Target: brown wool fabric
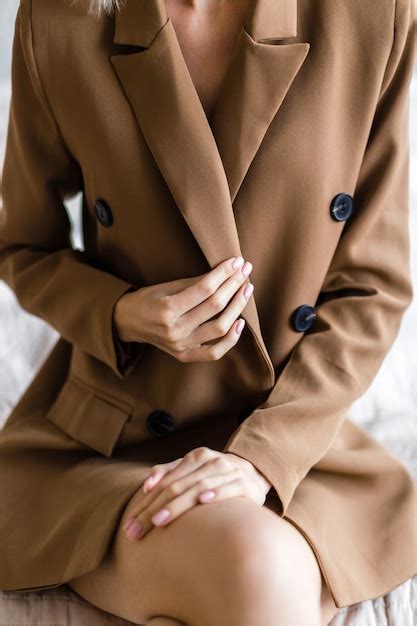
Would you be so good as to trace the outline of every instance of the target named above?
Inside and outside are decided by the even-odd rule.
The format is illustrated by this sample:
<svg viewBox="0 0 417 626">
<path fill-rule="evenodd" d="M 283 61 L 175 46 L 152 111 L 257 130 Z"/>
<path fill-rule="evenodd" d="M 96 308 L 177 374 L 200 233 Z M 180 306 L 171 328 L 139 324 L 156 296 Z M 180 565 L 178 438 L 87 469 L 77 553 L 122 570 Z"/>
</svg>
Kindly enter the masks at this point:
<svg viewBox="0 0 417 626">
<path fill-rule="evenodd" d="M 5 590 L 53 587 L 100 566 L 124 508 L 155 463 L 171 460 L 202 444 L 243 456 L 268 478 L 283 507 L 280 514 L 295 525 L 310 542 L 338 607 L 380 596 L 417 573 L 417 490 L 410 474 L 400 462 L 349 417 L 349 406 L 368 389 L 397 335 L 402 318 L 413 297 L 409 259 L 408 206 L 408 90 L 414 64 L 416 16 L 412 0 L 379 0 L 377 12 L 372 1 L 252 0 L 212 117 L 208 122 L 186 66 L 164 0 L 128 0 L 118 13 L 97 19 L 64 0 L 21 0 L 16 20 L 12 68 L 12 98 L 2 182 L 2 210 L 0 214 L 0 277 L 10 285 L 22 307 L 50 323 L 61 336 L 9 417 L 0 436 L 0 537 L 1 549 L 0 588 Z M 125 345 L 116 338 L 112 315 L 116 301 L 130 289 L 204 273 L 224 259 L 241 254 L 253 263 L 254 292 L 243 312 L 246 325 L 236 346 L 217 362 L 182 363 L 150 344 Z M 62 201 L 83 190 L 84 251 L 71 248 L 69 220 Z M 173 422 L 165 437 L 155 436 L 161 414 Z"/>
</svg>

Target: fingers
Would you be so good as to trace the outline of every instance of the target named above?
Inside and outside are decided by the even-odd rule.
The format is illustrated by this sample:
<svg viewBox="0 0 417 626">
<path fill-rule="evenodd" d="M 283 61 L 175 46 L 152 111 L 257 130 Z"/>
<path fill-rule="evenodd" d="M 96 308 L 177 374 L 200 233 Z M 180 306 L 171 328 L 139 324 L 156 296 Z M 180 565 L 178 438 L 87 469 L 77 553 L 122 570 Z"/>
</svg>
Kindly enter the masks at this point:
<svg viewBox="0 0 417 626">
<path fill-rule="evenodd" d="M 198 504 L 203 504 L 227 497 L 239 495 L 246 495 L 247 484 L 242 479 L 239 468 L 236 468 L 232 471 L 223 475 L 215 475 L 207 477 L 195 483 L 187 490 L 174 497 L 170 495 L 168 488 L 161 496 L 160 500 L 156 501 L 149 510 L 150 520 L 144 519 L 142 523 L 145 532 L 155 526 L 164 526 L 170 523 L 191 508 Z"/>
<path fill-rule="evenodd" d="M 218 288 L 216 292 L 198 306 L 182 316 L 179 322 L 183 324 L 185 328 L 191 330 L 195 329 L 215 316 L 222 312 L 239 289 L 242 291 L 246 286 L 248 277 L 254 267 L 248 260 L 242 267 L 231 276 Z M 240 313 L 242 309 L 237 309 L 234 319 L 230 318 L 226 331 Z M 213 337 L 208 337 L 209 340 L 224 335 L 224 331 Z M 240 302 L 244 308 L 246 301 L 243 297 Z"/>
<path fill-rule="evenodd" d="M 159 484 L 163 476 L 165 466 L 173 466 L 169 468 L 169 476 L 164 480 L 163 487 L 182 477 L 188 475 L 211 460 L 219 457 L 219 453 L 205 446 L 201 446 L 193 449 L 179 459 L 169 463 L 163 464 L 158 464 L 152 467 L 150 475 L 143 484 L 148 482 L 149 478 L 153 478 L 150 485 L 146 484 L 146 494 L 155 488 L 156 484 Z M 225 467 L 231 468 L 230 464 Z M 223 464 L 222 469 L 226 466 Z M 168 473 L 165 471 L 164 475 Z"/>
<path fill-rule="evenodd" d="M 220 316 L 199 326 L 185 338 L 171 343 L 170 354 L 182 362 L 218 360 L 237 343 L 245 324 L 245 319 L 237 319 L 246 306 L 255 286 L 249 282 L 242 285 Z M 181 334 L 188 334 L 184 329 Z"/>
<path fill-rule="evenodd" d="M 198 280 L 181 291 L 169 297 L 172 299 L 172 307 L 177 317 L 179 317 L 197 306 L 215 293 L 222 283 L 236 272 L 243 264 L 243 257 L 234 257 L 221 263 L 205 274 Z"/>
<path fill-rule="evenodd" d="M 144 482 L 142 486 L 143 492 L 147 493 L 169 472 L 182 462 L 182 457 L 175 460 L 164 464 L 160 464 L 154 465 L 150 473 L 150 474 Z"/>
<path fill-rule="evenodd" d="M 253 291 L 254 286 L 246 281 L 253 268 L 251 262 L 246 262 L 217 288 L 217 291 L 195 308 L 181 316 L 177 322 L 178 335 L 176 340 L 171 341 L 169 348 L 170 354 L 182 362 L 218 360 L 236 344 L 243 329 L 245 321 L 237 319 L 247 303 Z M 218 342 L 207 345 L 201 345 L 220 339 Z M 220 313 L 222 314 L 214 319 L 209 319 Z"/>
<path fill-rule="evenodd" d="M 125 532 L 130 539 L 135 540 L 143 537 L 155 526 L 165 526 L 197 504 L 204 504 L 229 497 L 244 496 L 262 504 L 260 500 L 260 486 L 257 472 L 249 461 L 233 454 L 223 453 L 204 446 L 189 451 L 183 458 L 172 462 L 176 465 L 161 479 L 148 490 L 143 502 L 132 511 L 124 527 Z M 173 463 L 155 465 L 150 472 L 158 480 L 161 471 Z"/>
<path fill-rule="evenodd" d="M 151 504 L 136 517 L 130 517 L 125 526 L 126 533 L 129 539 L 136 540 L 141 539 L 154 527 L 166 526 L 188 510 L 199 504 L 206 504 L 230 497 L 243 496 L 250 497 L 250 484 L 244 477 L 242 468 L 236 467 L 223 474 L 215 474 L 204 476 L 199 480 L 176 481 L 165 488 Z"/>
<path fill-rule="evenodd" d="M 197 362 L 219 360 L 237 343 L 245 324 L 245 319 L 238 319 L 253 292 L 253 285 L 247 282 L 248 277 L 253 268 L 252 264 L 241 257 L 236 257 L 222 262 L 212 270 L 197 279 L 177 293 L 159 296 L 160 309 L 155 317 L 160 327 L 157 332 L 153 343 L 181 362 Z"/>
<path fill-rule="evenodd" d="M 143 491 L 148 494 L 141 504 L 133 509 L 125 525 L 125 530 L 127 530 L 131 521 L 141 514 L 156 500 L 166 487 L 179 479 L 190 476 L 193 471 L 197 470 L 209 461 L 221 457 L 223 458 L 217 461 L 213 467 L 209 466 L 209 473 L 215 471 L 229 471 L 233 466 L 228 456 L 213 450 L 205 446 L 201 446 L 193 449 L 181 458 L 166 464 L 158 464 L 152 467 L 150 474 L 143 484 Z M 183 485 L 188 485 L 192 483 L 183 481 Z"/>
<path fill-rule="evenodd" d="M 248 301 L 254 290 L 254 286 L 251 282 L 242 285 L 220 316 L 213 320 L 211 320 L 198 327 L 190 337 L 191 343 L 198 344 L 202 344 L 223 337 L 237 319 L 246 306 Z"/>
<path fill-rule="evenodd" d="M 234 322 L 228 331 L 220 340 L 215 343 L 197 345 L 193 348 L 172 354 L 180 361 L 183 362 L 210 361 L 215 361 L 221 359 L 225 353 L 235 346 L 240 336 L 245 324 L 245 320 L 241 318 Z"/>
</svg>

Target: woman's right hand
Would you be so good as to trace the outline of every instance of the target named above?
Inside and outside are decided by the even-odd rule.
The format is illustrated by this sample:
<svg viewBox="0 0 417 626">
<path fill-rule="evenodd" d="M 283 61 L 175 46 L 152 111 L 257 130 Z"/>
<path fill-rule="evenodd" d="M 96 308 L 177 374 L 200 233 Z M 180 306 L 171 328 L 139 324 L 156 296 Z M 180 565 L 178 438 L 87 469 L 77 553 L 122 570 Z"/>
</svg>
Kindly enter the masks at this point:
<svg viewBox="0 0 417 626">
<path fill-rule="evenodd" d="M 248 260 L 245 264 L 242 257 L 234 257 L 222 262 L 208 272 L 196 277 L 180 279 L 143 287 L 135 291 L 125 293 L 116 303 L 114 310 L 114 321 L 117 333 L 121 340 L 128 342 L 132 341 L 149 343 L 166 352 L 182 362 L 190 362 L 218 360 L 237 343 L 244 326 L 244 319 L 237 320 L 253 291 L 253 286 L 247 278 L 253 267 Z"/>
</svg>

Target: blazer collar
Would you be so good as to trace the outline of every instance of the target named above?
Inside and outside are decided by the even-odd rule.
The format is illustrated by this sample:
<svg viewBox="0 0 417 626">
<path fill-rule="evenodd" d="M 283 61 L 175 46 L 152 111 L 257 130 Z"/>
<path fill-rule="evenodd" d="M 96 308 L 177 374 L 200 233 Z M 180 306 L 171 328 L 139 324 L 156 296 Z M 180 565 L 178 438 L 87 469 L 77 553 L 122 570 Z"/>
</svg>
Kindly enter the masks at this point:
<svg viewBox="0 0 417 626">
<path fill-rule="evenodd" d="M 279 41 L 297 34 L 297 0 L 250 0 L 244 22 L 211 119 L 209 123 L 183 57 L 173 25 L 168 15 L 165 0 L 125 0 L 125 4 L 115 15 L 114 43 L 129 46 L 109 58 L 135 114 L 138 124 L 177 206 L 211 267 L 231 256 L 245 255 L 240 246 L 233 204 L 251 163 L 272 120 L 276 116 L 290 86 L 309 52 L 310 43 L 291 43 Z M 260 386 L 267 391 L 275 384 L 275 371 L 262 336 L 255 296 L 252 295 L 242 314 L 253 337 L 260 360 Z"/>
<path fill-rule="evenodd" d="M 116 12 L 115 18 L 114 43 L 135 45 L 147 48 L 169 18 L 165 0 L 124 0 L 125 3 L 120 10 Z M 244 27 L 254 40 L 258 42 L 264 42 L 270 40 L 294 37 L 297 35 L 297 0 L 249 0 L 248 7 L 244 22 Z"/>
</svg>

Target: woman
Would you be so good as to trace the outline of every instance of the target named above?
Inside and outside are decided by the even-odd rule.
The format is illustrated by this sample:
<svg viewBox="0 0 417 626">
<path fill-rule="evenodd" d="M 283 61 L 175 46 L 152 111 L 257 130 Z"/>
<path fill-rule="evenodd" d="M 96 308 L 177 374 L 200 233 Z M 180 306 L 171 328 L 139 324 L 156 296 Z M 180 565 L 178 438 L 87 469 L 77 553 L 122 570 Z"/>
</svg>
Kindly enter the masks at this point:
<svg viewBox="0 0 417 626">
<path fill-rule="evenodd" d="M 12 96 L 3 177 L 3 210 L 0 225 L 0 273 L 25 309 L 49 322 L 61 336 L 6 422 L 0 437 L 1 506 L 0 533 L 5 564 L 0 571 L 0 588 L 25 590 L 67 584 L 94 605 L 131 621 L 160 626 L 327 624 L 340 607 L 383 595 L 417 572 L 416 488 L 406 468 L 346 414 L 350 405 L 368 389 L 398 332 L 402 316 L 412 300 L 408 234 L 408 90 L 414 60 L 415 14 L 411 0 L 383 0 L 375 13 L 373 3 L 294 0 L 127 0 L 114 8 L 109 1 L 21 0 L 16 20 L 12 68 Z M 82 190 L 83 250 L 74 249 L 63 200 Z"/>
</svg>

